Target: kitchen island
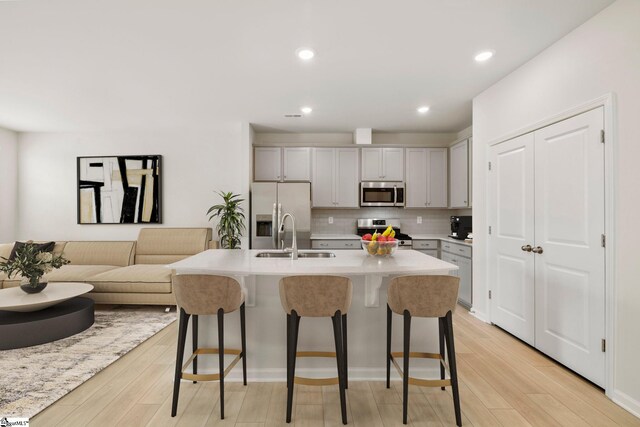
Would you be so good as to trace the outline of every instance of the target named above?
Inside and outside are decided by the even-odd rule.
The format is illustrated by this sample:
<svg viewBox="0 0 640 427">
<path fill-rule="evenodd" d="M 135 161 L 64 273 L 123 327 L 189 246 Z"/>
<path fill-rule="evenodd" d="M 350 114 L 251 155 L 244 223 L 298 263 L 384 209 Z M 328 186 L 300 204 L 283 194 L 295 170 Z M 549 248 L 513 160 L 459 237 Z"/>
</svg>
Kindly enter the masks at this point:
<svg viewBox="0 0 640 427">
<path fill-rule="evenodd" d="M 278 281 L 281 277 L 289 275 L 338 275 L 350 277 L 353 282 L 353 300 L 348 315 L 348 339 L 349 373 L 352 380 L 366 380 L 381 379 L 385 377 L 386 315 L 386 288 L 390 279 L 396 276 L 411 274 L 450 274 L 457 266 L 413 250 L 398 251 L 390 258 L 369 257 L 362 251 L 331 251 L 323 257 L 313 257 L 322 251 L 301 251 L 299 260 L 284 258 L 282 252 L 258 250 L 209 250 L 169 265 L 178 274 L 215 274 L 235 277 L 241 284 L 245 293 L 247 312 L 247 358 L 249 379 L 255 381 L 284 381 L 286 377 L 286 317 L 280 302 Z M 334 351 L 333 336 L 330 319 L 305 318 L 301 321 L 298 350 Z M 415 318 L 412 327 L 412 348 L 416 351 L 438 351 L 437 320 Z M 298 375 L 313 377 L 335 377 L 335 360 L 329 359 L 301 359 L 297 368 Z M 201 316 L 200 321 L 200 346 L 217 347 L 215 316 Z M 225 316 L 225 339 L 227 348 L 239 348 L 240 338 L 238 312 Z M 418 360 L 411 372 L 428 371 L 431 375 L 438 372 L 438 364 L 428 365 L 429 361 Z M 200 372 L 217 372 L 217 356 L 199 361 Z M 395 317 L 393 347 L 400 351 L 402 332 L 400 317 Z M 229 379 L 240 379 L 240 369 L 230 372 Z M 192 348 L 188 342 L 185 348 Z M 310 257 L 302 257 L 306 252 Z"/>
</svg>

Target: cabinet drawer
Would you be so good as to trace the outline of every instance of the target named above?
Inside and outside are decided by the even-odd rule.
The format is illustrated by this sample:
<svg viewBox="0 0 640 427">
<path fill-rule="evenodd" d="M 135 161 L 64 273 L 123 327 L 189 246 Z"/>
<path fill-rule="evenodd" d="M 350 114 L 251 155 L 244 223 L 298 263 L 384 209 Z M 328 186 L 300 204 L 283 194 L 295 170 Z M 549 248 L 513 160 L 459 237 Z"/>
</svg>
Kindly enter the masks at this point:
<svg viewBox="0 0 640 427">
<path fill-rule="evenodd" d="M 443 241 L 442 244 L 442 251 L 469 258 L 473 257 L 472 256 L 472 248 L 469 246 L 454 243 Z"/>
<path fill-rule="evenodd" d="M 417 250 L 426 249 L 436 249 L 437 251 L 438 245 L 438 241 L 436 240 L 413 240 L 412 243 L 412 248 Z"/>
<path fill-rule="evenodd" d="M 361 244 L 359 240 L 312 240 L 312 249 L 361 249 Z"/>
</svg>

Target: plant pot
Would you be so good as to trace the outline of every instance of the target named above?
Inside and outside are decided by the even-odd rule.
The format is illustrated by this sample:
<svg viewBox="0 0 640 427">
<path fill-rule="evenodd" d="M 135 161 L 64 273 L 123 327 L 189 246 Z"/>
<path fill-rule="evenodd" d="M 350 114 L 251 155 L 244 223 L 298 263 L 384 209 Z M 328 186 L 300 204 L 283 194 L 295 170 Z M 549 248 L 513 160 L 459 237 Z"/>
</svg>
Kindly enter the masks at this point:
<svg viewBox="0 0 640 427">
<path fill-rule="evenodd" d="M 31 281 L 27 278 L 23 278 L 20 285 L 20 289 L 26 293 L 31 294 L 35 294 L 40 292 L 46 288 L 48 284 L 48 282 L 42 280 L 41 278 L 36 281 Z"/>
</svg>

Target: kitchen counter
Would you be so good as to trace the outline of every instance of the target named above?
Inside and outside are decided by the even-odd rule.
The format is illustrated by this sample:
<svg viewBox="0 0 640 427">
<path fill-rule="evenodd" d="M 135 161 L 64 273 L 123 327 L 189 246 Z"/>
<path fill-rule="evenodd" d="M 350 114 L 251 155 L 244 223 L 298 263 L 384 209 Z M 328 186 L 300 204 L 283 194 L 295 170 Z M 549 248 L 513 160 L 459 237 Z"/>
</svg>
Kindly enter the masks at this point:
<svg viewBox="0 0 640 427">
<path fill-rule="evenodd" d="M 248 372 L 250 381 L 283 381 L 286 377 L 286 316 L 282 308 L 279 293 L 279 281 L 282 276 L 312 274 L 340 275 L 349 277 L 353 284 L 352 304 L 348 312 L 349 368 L 351 380 L 375 380 L 385 377 L 386 305 L 386 288 L 393 277 L 406 274 L 447 274 L 459 268 L 452 264 L 413 250 L 397 251 L 392 257 L 382 258 L 369 256 L 361 250 L 355 251 L 331 250 L 335 258 L 301 258 L 297 260 L 286 258 L 256 258 L 257 253 L 274 251 L 248 250 L 224 250 L 218 249 L 203 252 L 167 266 L 179 274 L 204 274 L 233 276 L 239 281 L 245 294 L 247 324 Z M 331 322 L 324 318 L 304 318 L 301 323 L 298 350 L 333 351 L 334 345 Z M 435 319 L 413 318 L 411 327 L 421 331 L 412 341 L 412 347 L 421 351 L 438 351 L 438 328 Z M 319 377 L 336 376 L 335 359 L 305 359 L 297 370 L 298 376 Z M 204 347 L 217 347 L 215 316 L 200 316 L 200 345 Z M 236 312 L 224 317 L 226 348 L 239 348 L 240 342 L 239 320 Z M 393 349 L 402 349 L 402 317 L 394 315 Z M 217 373 L 217 358 L 205 358 L 199 361 L 199 373 Z M 416 376 L 437 377 L 440 371 L 433 367 L 415 367 Z M 241 379 L 241 369 L 233 369 L 228 378 L 232 381 Z M 185 348 L 192 348 L 188 342 Z"/>
<path fill-rule="evenodd" d="M 454 239 L 446 235 L 438 234 L 410 234 L 413 240 L 438 240 L 472 247 L 472 243 L 468 243 L 463 240 Z"/>
<path fill-rule="evenodd" d="M 310 240 L 361 240 L 360 236 L 356 234 L 311 234 Z"/>
<path fill-rule="evenodd" d="M 332 251 L 336 256 L 332 258 L 301 258 L 294 260 L 287 258 L 259 258 L 255 256 L 261 252 L 279 252 L 266 250 L 230 250 L 216 249 L 206 251 L 169 265 L 166 267 L 176 270 L 176 274 L 217 274 L 237 276 L 280 276 L 300 274 L 327 274 L 353 276 L 382 276 L 406 274 L 446 274 L 451 270 L 456 270 L 456 266 L 433 257 L 426 257 L 420 252 L 408 250 L 398 251 L 391 257 L 377 257 L 369 256 L 363 250 L 351 251 Z M 323 251 L 305 251 L 300 252 L 325 252 Z"/>
</svg>

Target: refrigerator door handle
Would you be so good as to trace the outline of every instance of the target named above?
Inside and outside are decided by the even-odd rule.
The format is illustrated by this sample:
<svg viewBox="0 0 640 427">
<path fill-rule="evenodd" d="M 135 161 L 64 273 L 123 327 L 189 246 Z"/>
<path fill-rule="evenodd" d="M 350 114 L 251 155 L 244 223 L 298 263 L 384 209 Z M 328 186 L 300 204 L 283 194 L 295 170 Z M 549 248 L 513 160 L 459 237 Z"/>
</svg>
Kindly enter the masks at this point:
<svg viewBox="0 0 640 427">
<path fill-rule="evenodd" d="M 282 224 L 282 204 L 278 202 L 278 212 L 277 214 L 278 218 L 277 231 L 278 229 L 277 236 L 277 240 L 276 249 L 283 249 L 284 230 L 281 234 L 280 229 L 280 228 Z"/>
<path fill-rule="evenodd" d="M 277 231 L 278 227 L 277 204 L 275 202 L 273 205 L 272 216 L 272 231 L 271 229 L 272 237 L 272 244 L 273 248 L 277 248 L 278 235 Z"/>
</svg>

